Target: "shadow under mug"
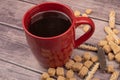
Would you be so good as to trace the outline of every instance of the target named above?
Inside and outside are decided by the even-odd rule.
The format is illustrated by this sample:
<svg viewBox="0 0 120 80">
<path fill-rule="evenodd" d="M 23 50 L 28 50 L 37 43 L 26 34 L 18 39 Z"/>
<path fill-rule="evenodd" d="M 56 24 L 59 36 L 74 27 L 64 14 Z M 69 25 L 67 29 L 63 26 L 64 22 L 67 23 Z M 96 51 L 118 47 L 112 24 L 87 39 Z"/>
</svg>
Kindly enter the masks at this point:
<svg viewBox="0 0 120 80">
<path fill-rule="evenodd" d="M 47 67 L 54 67 L 63 66 L 69 59 L 74 48 L 75 48 L 84 42 L 88 39 L 90 38 L 93 33 L 95 29 L 93 21 L 90 18 L 86 17 L 75 17 L 73 12 L 69 7 L 65 5 L 60 3 L 50 2 L 46 2 L 35 6 L 27 11 L 24 16 L 23 19 L 22 24 L 23 22 L 23 27 L 25 32 L 27 41 L 33 53 L 38 60 L 42 66 Z M 31 20 L 34 15 L 40 12 L 47 11 L 48 11 L 51 10 L 59 11 L 66 14 L 71 20 L 71 26 L 63 33 L 59 35 L 51 37 L 45 38 L 47 37 L 40 37 L 32 34 L 28 31 L 30 23 Z M 76 40 L 75 39 L 75 29 L 78 25 L 82 25 L 80 24 L 86 24 L 90 25 L 90 27 L 88 31 L 81 36 Z M 42 27 L 41 25 L 40 27 Z"/>
</svg>

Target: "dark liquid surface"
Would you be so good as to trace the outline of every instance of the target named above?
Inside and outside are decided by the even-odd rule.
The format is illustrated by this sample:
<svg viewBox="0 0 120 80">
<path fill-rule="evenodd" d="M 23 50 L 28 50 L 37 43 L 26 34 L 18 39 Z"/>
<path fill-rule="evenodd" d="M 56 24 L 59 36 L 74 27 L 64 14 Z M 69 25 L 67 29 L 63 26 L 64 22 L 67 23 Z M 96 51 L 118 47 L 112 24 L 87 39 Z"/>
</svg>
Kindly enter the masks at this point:
<svg viewBox="0 0 120 80">
<path fill-rule="evenodd" d="M 69 30 L 67 29 L 71 26 L 71 22 L 68 16 L 67 16 L 63 13 L 56 11 L 50 11 L 46 12 L 43 12 L 38 14 L 34 16 L 33 17 L 31 20 L 31 24 L 29 26 L 29 32 L 33 34 L 34 35 L 42 37 L 50 37 L 59 35 L 63 33 L 67 30 Z"/>
</svg>

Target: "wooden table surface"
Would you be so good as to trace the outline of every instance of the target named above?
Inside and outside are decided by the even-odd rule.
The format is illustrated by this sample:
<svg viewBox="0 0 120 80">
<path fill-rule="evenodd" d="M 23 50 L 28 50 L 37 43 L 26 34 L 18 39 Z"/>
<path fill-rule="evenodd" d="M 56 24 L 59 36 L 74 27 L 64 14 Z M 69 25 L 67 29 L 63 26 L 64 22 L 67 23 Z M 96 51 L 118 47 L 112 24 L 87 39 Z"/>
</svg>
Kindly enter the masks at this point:
<svg viewBox="0 0 120 80">
<path fill-rule="evenodd" d="M 37 4 L 48 1 L 51 1 L 63 3 L 69 6 L 74 10 L 80 10 L 82 14 L 83 12 L 84 14 L 85 9 L 89 8 L 93 10 L 93 13 L 89 16 L 95 23 L 96 28 L 95 32 L 92 37 L 88 40 L 85 42 L 94 44 L 96 43 L 100 40 L 104 38 L 106 34 L 104 32 L 104 27 L 108 25 L 108 17 L 109 13 L 113 8 L 116 12 L 116 28 L 120 30 L 120 0 L 0 0 L 0 80 L 41 80 L 40 77 L 41 74 L 45 71 L 47 71 L 48 70 L 39 65 L 36 59 L 33 55 L 26 41 L 26 40 L 22 26 L 21 21 L 24 14 L 28 9 Z M 100 80 L 109 80 L 110 74 L 104 73 L 106 74 L 103 74 L 98 71 L 97 72 L 94 76 L 100 78 Z M 84 52 L 84 51 L 76 49 L 72 52 L 75 54 L 80 54 Z M 78 77 L 77 76 L 77 80 L 83 80 Z M 114 64 L 111 62 L 107 64 Z"/>
</svg>

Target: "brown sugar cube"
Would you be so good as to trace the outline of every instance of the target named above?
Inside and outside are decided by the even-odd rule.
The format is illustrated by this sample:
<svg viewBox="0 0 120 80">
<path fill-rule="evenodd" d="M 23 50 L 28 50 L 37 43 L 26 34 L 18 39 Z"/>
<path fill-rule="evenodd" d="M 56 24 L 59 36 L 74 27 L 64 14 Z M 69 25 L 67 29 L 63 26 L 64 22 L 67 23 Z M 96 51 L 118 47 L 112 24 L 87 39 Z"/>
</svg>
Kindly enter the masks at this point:
<svg viewBox="0 0 120 80">
<path fill-rule="evenodd" d="M 54 76 L 55 74 L 55 68 L 50 68 L 48 69 L 48 73 L 50 76 Z"/>
<path fill-rule="evenodd" d="M 89 60 L 84 62 L 84 66 L 85 66 L 89 69 L 93 64 L 93 62 Z"/>
<path fill-rule="evenodd" d="M 87 75 L 88 71 L 89 71 L 87 67 L 83 66 L 79 72 L 78 75 L 82 78 L 83 78 Z"/>
<path fill-rule="evenodd" d="M 74 74 L 73 70 L 68 70 L 66 73 L 66 78 L 71 78 L 75 75 Z"/>
<path fill-rule="evenodd" d="M 78 80 L 75 78 L 71 78 L 68 80 Z"/>
<path fill-rule="evenodd" d="M 115 70 L 114 71 L 114 66 L 112 65 L 108 65 L 107 68 L 107 72 L 110 73 L 114 72 Z"/>
<path fill-rule="evenodd" d="M 120 32 L 118 29 L 113 29 L 113 31 L 115 34 L 119 34 Z"/>
<path fill-rule="evenodd" d="M 56 71 L 56 75 L 59 76 L 64 76 L 64 68 L 60 67 L 57 67 Z"/>
<path fill-rule="evenodd" d="M 41 79 L 44 80 L 45 80 L 50 77 L 48 73 L 44 72 L 41 76 Z"/>
<path fill-rule="evenodd" d="M 86 32 L 89 30 L 90 26 L 88 25 L 84 25 L 83 27 L 83 31 Z"/>
<path fill-rule="evenodd" d="M 85 52 L 83 55 L 84 60 L 89 60 L 91 57 L 90 52 Z"/>
<path fill-rule="evenodd" d="M 76 10 L 75 9 L 74 14 L 76 17 L 80 16 L 80 11 Z"/>
<path fill-rule="evenodd" d="M 115 57 L 113 53 L 109 52 L 111 53 L 108 53 L 108 60 L 111 60 L 109 61 L 114 60 L 114 56 Z"/>
<path fill-rule="evenodd" d="M 68 62 L 66 62 L 65 66 L 67 69 L 71 69 L 73 64 L 76 63 L 74 61 L 70 59 Z"/>
<path fill-rule="evenodd" d="M 81 15 L 84 17 L 88 17 L 89 16 L 85 13 Z"/>
<path fill-rule="evenodd" d="M 88 13 L 88 15 L 92 13 L 92 9 L 86 9 L 85 11 L 87 15 Z"/>
<path fill-rule="evenodd" d="M 45 79 L 48 80 L 54 80 L 56 79 L 50 78 Z"/>
<path fill-rule="evenodd" d="M 103 48 L 106 53 L 109 53 L 111 51 L 111 47 L 108 45 L 104 45 Z"/>
<path fill-rule="evenodd" d="M 98 78 L 94 78 L 91 80 L 101 80 Z"/>
<path fill-rule="evenodd" d="M 61 76 L 58 76 L 57 80 L 65 80 L 65 77 Z"/>
<path fill-rule="evenodd" d="M 120 53 L 119 53 L 115 55 L 115 60 L 118 62 L 120 62 Z"/>
<path fill-rule="evenodd" d="M 81 56 L 77 55 L 75 55 L 73 59 L 77 62 L 81 62 L 82 60 Z"/>
<path fill-rule="evenodd" d="M 98 56 L 92 56 L 91 59 L 92 62 L 97 62 L 98 60 Z"/>
<path fill-rule="evenodd" d="M 102 47 L 105 45 L 107 45 L 107 41 L 106 40 L 103 40 L 99 41 L 98 45 Z"/>
<path fill-rule="evenodd" d="M 82 68 L 83 64 L 78 62 L 75 62 L 72 66 L 73 71 L 78 71 Z"/>
</svg>

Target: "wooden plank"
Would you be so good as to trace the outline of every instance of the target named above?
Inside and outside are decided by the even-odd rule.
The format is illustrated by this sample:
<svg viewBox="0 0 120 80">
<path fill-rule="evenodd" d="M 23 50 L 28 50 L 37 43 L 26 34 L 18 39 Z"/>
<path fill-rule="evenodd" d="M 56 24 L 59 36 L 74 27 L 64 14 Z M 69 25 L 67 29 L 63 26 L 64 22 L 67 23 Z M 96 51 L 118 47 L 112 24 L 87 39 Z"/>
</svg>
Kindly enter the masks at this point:
<svg viewBox="0 0 120 80">
<path fill-rule="evenodd" d="M 7 26 L 0 24 L 0 36 L 1 34 L 0 41 L 0 49 L 1 53 L 0 55 L 0 59 L 2 59 L 15 64 L 25 67 L 29 69 L 38 71 L 39 72 L 43 72 L 48 70 L 46 69 L 39 65 L 39 64 L 36 59 L 31 52 L 27 44 L 23 30 L 15 27 L 16 28 L 13 28 L 9 26 Z M 105 25 L 106 26 L 108 24 L 107 22 L 99 21 L 100 20 L 95 20 L 93 19 L 95 23 L 96 27 L 96 29 L 94 34 L 90 39 L 86 41 L 88 43 L 95 44 L 100 40 L 104 38 L 106 34 L 105 34 L 103 29 Z M 83 52 L 82 50 L 76 50 L 76 48 L 73 52 L 73 55 L 78 54 L 80 55 L 84 53 Z M 76 30 L 76 35 L 77 37 L 83 33 L 80 29 L 80 28 Z M 120 27 L 118 27 L 120 25 L 116 25 L 118 29 L 120 29 Z M 103 78 L 105 79 L 109 76 L 107 75 L 107 76 Z M 102 73 L 101 75 L 103 75 Z M 119 36 L 120 38 L 120 35 Z M 101 37 L 98 37 L 99 36 Z"/>
<path fill-rule="evenodd" d="M 102 0 L 100 1 L 90 0 L 82 0 L 84 1 L 78 0 L 47 0 L 48 1 L 53 1 L 63 3 L 68 5 L 74 10 L 80 10 L 83 14 L 86 8 L 90 8 L 93 9 L 93 13 L 90 16 L 90 17 L 104 20 L 108 21 L 108 15 L 110 10 L 113 9 L 116 11 L 117 15 L 116 21 L 119 25 L 120 19 L 120 13 L 119 9 L 120 5 L 119 6 L 120 2 L 120 1 L 116 0 L 104 0 L 106 1 Z M 25 12 L 34 5 L 32 4 L 26 3 L 29 2 L 33 3 L 31 2 L 33 2 L 37 4 L 41 2 L 42 0 L 22 0 L 27 2 L 25 2 L 24 2 L 16 0 L 15 1 L 11 0 L 0 0 L 0 22 L 3 22 L 19 26 L 20 27 L 22 26 L 21 23 L 22 18 Z M 103 6 L 105 6 L 104 10 L 103 7 Z M 44 0 L 45 2 L 46 0 Z"/>
<path fill-rule="evenodd" d="M 21 65 L 22 65 L 22 64 L 27 66 L 30 67 L 35 68 L 39 71 L 42 71 L 40 70 L 39 69 L 42 69 L 43 71 L 46 69 L 44 69 L 39 65 L 37 61 L 32 54 L 30 49 L 29 48 L 27 44 L 23 30 L 21 31 L 22 30 L 17 30 L 16 28 L 14 29 L 13 27 L 13 29 L 9 27 L 7 27 L 3 25 L 1 25 L 0 28 L 0 36 L 1 34 L 0 41 L 0 52 L 1 50 L 0 54 L 1 53 L 0 55 L 1 59 L 6 59 L 8 61 L 12 61 L 17 63 Z M 34 61 L 36 62 L 33 62 Z"/>
<path fill-rule="evenodd" d="M 40 74 L 30 71 L 20 67 L 13 65 L 9 63 L 4 62 L 0 60 L 0 80 L 40 80 Z"/>
<path fill-rule="evenodd" d="M 21 26 L 22 22 L 22 18 L 26 10 L 27 10 L 31 7 L 35 5 L 24 2 L 16 0 L 0 0 L 0 22 L 3 22 L 16 25 L 21 27 L 22 25 Z"/>
<path fill-rule="evenodd" d="M 110 11 L 114 9 L 115 10 L 117 15 L 116 16 L 116 23 L 118 24 L 120 24 L 119 21 L 120 23 L 120 19 L 119 16 L 120 18 L 120 13 L 119 9 L 120 5 L 120 1 L 118 0 L 47 0 L 45 1 L 50 1 L 59 2 L 65 4 L 69 6 L 74 10 L 79 10 L 82 12 L 80 13 L 85 13 L 85 9 L 88 9 L 89 8 L 93 10 L 93 12 L 90 16 L 90 17 L 99 19 L 103 20 L 108 21 L 108 16 Z"/>
<path fill-rule="evenodd" d="M 26 42 L 25 37 L 25 36 L 22 30 L 18 30 L 2 25 L 0 25 L 0 31 L 1 29 L 0 34 L 1 35 L 0 42 L 0 49 L 1 53 L 0 55 L 0 59 L 4 59 L 8 61 L 19 65 L 24 66 L 26 67 L 40 72 L 45 71 L 47 70 L 43 68 L 43 67 L 39 65 L 37 61 L 32 54 Z M 0 21 L 1 21 L 11 24 L 16 25 L 18 25 L 14 27 L 18 28 L 16 27 L 21 26 L 21 21 L 22 15 L 19 13 L 24 13 L 25 10 L 22 7 L 25 6 L 27 6 L 27 9 L 26 10 L 30 7 L 34 5 L 26 3 L 25 2 L 17 1 L 5 0 L 8 2 L 2 1 L 0 1 L 0 7 L 1 9 L 1 5 L 2 5 L 2 9 L 3 8 L 0 13 Z M 94 44 L 98 42 L 99 40 L 104 38 L 105 35 L 103 31 L 103 27 L 109 24 L 107 23 L 102 21 L 94 20 L 94 21 L 96 25 L 96 29 L 95 34 L 86 42 Z M 75 54 L 81 54 L 82 51 L 78 51 L 74 50 L 73 54 L 77 53 Z M 8 6 L 16 5 L 13 7 L 8 9 L 8 7 L 3 6 L 5 5 L 10 5 Z M 8 12 L 12 12 L 17 16 L 13 17 L 11 16 L 13 15 L 9 15 L 10 13 Z M 105 76 L 103 80 L 104 80 L 109 77 L 107 76 L 106 78 L 106 75 L 100 74 L 101 76 Z M 3 16 L 1 16 L 1 12 L 5 12 L 6 10 L 7 14 L 6 13 L 2 13 Z M 78 28 L 77 32 L 81 31 Z M 117 28 L 120 29 L 118 26 L 120 25 L 117 25 Z M 1 4 L 3 2 L 4 5 Z M 75 8 L 73 7 L 72 7 L 73 9 Z M 12 9 L 16 8 L 15 9 L 15 10 Z M 17 10 L 18 8 L 19 10 L 19 11 Z M 76 35 L 79 36 L 79 34 Z M 98 75 L 97 75 L 97 76 L 101 77 Z M 67 4 L 69 3 L 64 3 Z M 97 36 L 102 36 L 100 37 Z M 5 11 L 4 9 L 5 7 Z M 21 11 L 21 7 L 22 9 Z M 81 35 L 81 32 L 80 33 Z M 31 63 L 32 62 L 34 63 Z"/>
</svg>

